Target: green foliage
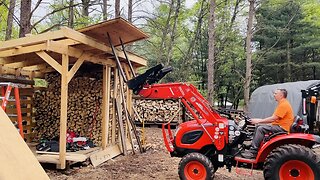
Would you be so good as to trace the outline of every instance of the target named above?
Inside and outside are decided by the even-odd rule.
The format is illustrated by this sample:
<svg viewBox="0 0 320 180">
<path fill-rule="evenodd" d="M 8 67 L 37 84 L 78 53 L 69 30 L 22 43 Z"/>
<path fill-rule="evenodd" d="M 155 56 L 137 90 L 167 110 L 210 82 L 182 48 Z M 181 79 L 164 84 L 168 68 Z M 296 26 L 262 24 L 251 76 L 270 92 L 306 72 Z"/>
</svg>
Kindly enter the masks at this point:
<svg viewBox="0 0 320 180">
<path fill-rule="evenodd" d="M 68 25 L 69 17 L 69 9 L 68 7 L 70 6 L 69 1 L 59 0 L 54 0 L 54 1 L 50 6 L 48 13 L 50 12 L 57 11 L 57 12 L 49 16 L 45 26 L 41 25 L 40 26 L 43 30 L 49 27 L 55 27 L 52 29 L 57 29 L 61 26 L 66 26 Z M 100 22 L 102 20 L 102 16 L 96 15 L 83 16 L 81 13 L 81 5 L 79 5 L 75 4 L 79 2 L 75 1 L 73 9 L 74 9 L 74 27 L 72 28 L 77 29 L 82 28 L 87 26 L 93 24 Z"/>
<path fill-rule="evenodd" d="M 8 12 L 8 8 L 6 6 L 8 5 L 9 1 L 7 0 L 0 2 L 0 40 L 4 40 L 5 38 L 7 24 L 5 23 L 7 23 L 6 19 L 7 19 Z"/>
<path fill-rule="evenodd" d="M 35 87 L 48 87 L 48 82 L 46 80 L 37 78 L 33 78 L 33 79 L 35 82 L 34 88 Z"/>
<path fill-rule="evenodd" d="M 254 40 L 258 43 L 257 47 L 258 49 L 257 53 L 258 57 L 255 62 L 254 71 L 255 76 L 254 80 L 258 86 L 268 84 L 291 81 L 308 80 L 320 77 L 319 72 L 316 67 L 319 62 L 320 48 L 320 33 L 318 25 L 314 18 L 319 11 L 318 5 L 317 5 L 312 1 L 304 2 L 286 0 L 276 3 L 273 1 L 267 1 L 258 8 L 256 17 L 257 19 L 257 30 L 254 36 Z M 310 10 L 310 6 L 314 6 L 316 10 Z M 311 62 L 314 66 L 309 66 Z"/>
<path fill-rule="evenodd" d="M 168 33 L 163 37 L 163 33 L 165 29 L 168 16 L 170 9 L 169 3 L 165 3 L 161 4 L 156 8 L 154 16 L 149 19 L 144 29 L 150 36 L 149 40 L 144 43 L 138 45 L 135 51 L 144 55 L 147 59 L 150 67 L 160 63 L 166 64 L 173 67 L 174 71 L 165 77 L 164 82 L 188 82 L 194 84 L 202 94 L 206 97 L 207 87 L 207 69 L 206 65 L 208 57 L 208 1 L 198 1 L 189 9 L 183 6 L 184 0 L 182 2 L 176 30 L 172 56 L 168 64 L 163 57 L 166 55 L 168 46 L 171 40 L 171 34 L 174 21 L 171 15 Z M 234 5 L 234 1 L 222 2 L 216 3 L 221 5 L 217 6 L 216 15 L 216 46 L 215 80 L 217 97 L 222 96 L 232 102 L 238 100 L 241 93 L 242 81 L 245 71 L 245 56 L 243 47 L 244 43 L 243 38 L 240 34 L 237 24 L 231 24 L 232 9 Z M 162 38 L 166 38 L 163 47 L 161 47 Z"/>
</svg>

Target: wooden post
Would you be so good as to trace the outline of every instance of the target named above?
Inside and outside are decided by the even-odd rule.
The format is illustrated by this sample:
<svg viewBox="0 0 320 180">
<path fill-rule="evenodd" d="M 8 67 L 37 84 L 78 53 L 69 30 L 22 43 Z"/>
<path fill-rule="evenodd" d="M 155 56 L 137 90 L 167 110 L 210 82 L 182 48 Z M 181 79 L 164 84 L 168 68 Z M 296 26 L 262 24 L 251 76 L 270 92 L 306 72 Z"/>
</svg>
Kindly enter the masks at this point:
<svg viewBox="0 0 320 180">
<path fill-rule="evenodd" d="M 127 97 L 127 106 L 129 113 L 130 117 L 132 114 L 132 90 L 129 89 L 127 85 L 126 87 Z M 132 77 L 132 75 L 129 70 L 129 66 L 127 64 L 123 67 L 126 67 L 124 68 L 127 75 L 127 79 L 130 80 Z"/>
<path fill-rule="evenodd" d="M 109 135 L 108 130 L 109 132 L 109 118 L 110 100 L 110 75 L 111 77 L 110 71 L 110 67 L 108 66 L 104 66 L 103 69 L 103 92 L 102 111 L 102 149 L 105 149 L 108 143 L 108 139 Z"/>
<path fill-rule="evenodd" d="M 112 133 L 111 142 L 114 143 L 115 143 L 116 139 L 116 105 L 114 100 L 113 102 L 113 109 L 112 126 Z M 117 94 L 118 88 L 117 90 L 118 84 L 118 71 L 116 67 L 113 68 L 114 76 L 114 81 L 113 98 L 115 99 L 117 98 Z"/>
<path fill-rule="evenodd" d="M 127 120 L 126 133 L 126 137 L 128 137 L 132 146 L 132 152 L 134 152 L 133 141 L 132 137 L 131 132 L 132 127 L 130 122 L 129 121 L 128 116 L 131 116 L 132 114 L 132 105 L 131 91 L 128 87 L 128 86 L 123 87 L 123 81 L 122 83 L 120 82 L 121 83 L 123 88 L 122 90 L 124 91 L 125 88 L 126 92 L 126 99 L 123 100 L 124 103 L 123 103 L 126 108 L 128 111 L 126 115 Z M 128 80 L 130 80 L 132 78 L 131 74 L 129 70 L 129 66 L 127 64 L 123 64 L 124 70 L 126 74 Z"/>
<path fill-rule="evenodd" d="M 122 110 L 121 103 L 118 99 L 114 99 L 116 106 L 117 115 L 119 127 L 119 134 L 120 132 L 119 136 L 121 139 L 121 143 L 122 151 L 124 155 L 127 155 L 127 153 L 126 138 L 124 130 L 124 126 L 122 118 Z"/>
<path fill-rule="evenodd" d="M 69 58 L 68 54 L 62 54 L 62 59 L 61 88 L 61 101 L 60 120 L 60 131 L 59 150 L 59 159 L 60 163 L 58 167 L 60 169 L 65 169 L 66 165 L 66 141 L 67 121 L 67 112 L 68 92 L 68 81 L 67 76 L 68 70 Z"/>
</svg>

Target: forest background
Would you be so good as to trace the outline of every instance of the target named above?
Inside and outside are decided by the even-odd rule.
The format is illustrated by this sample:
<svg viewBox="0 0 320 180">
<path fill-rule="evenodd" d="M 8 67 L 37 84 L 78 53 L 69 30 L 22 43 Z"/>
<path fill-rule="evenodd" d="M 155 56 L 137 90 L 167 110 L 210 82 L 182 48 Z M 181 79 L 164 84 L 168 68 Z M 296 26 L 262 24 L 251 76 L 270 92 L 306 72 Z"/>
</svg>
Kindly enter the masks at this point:
<svg viewBox="0 0 320 180">
<path fill-rule="evenodd" d="M 316 0 L 201 0 L 195 1 L 179 0 L 52 0 L 0 0 L 0 41 L 7 40 L 24 36 L 29 33 L 35 34 L 58 29 L 62 26 L 66 26 L 76 29 L 120 16 L 142 29 L 150 36 L 148 40 L 136 43 L 126 48 L 148 59 L 148 68 L 162 62 L 165 66 L 172 66 L 175 70 L 166 76 L 163 82 L 186 82 L 194 84 L 198 89 L 211 103 L 218 102 L 220 106 L 225 106 L 227 102 L 232 102 L 232 109 L 244 105 L 245 110 L 248 103 L 250 93 L 259 86 L 278 83 L 316 79 L 320 79 L 320 2 Z"/>
</svg>

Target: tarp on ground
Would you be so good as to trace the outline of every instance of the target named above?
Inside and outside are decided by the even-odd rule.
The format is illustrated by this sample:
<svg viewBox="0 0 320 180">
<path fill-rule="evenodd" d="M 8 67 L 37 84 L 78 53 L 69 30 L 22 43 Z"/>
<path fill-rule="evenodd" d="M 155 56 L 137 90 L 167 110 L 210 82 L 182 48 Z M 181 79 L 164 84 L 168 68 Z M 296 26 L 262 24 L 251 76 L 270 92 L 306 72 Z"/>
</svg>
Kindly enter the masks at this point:
<svg viewBox="0 0 320 180">
<path fill-rule="evenodd" d="M 253 91 L 248 105 L 249 117 L 254 118 L 264 118 L 268 117 L 272 115 L 277 104 L 277 103 L 274 98 L 273 93 L 276 89 L 286 89 L 288 92 L 287 100 L 291 103 L 295 115 L 297 115 L 301 116 L 302 114 L 302 101 L 301 90 L 305 90 L 315 85 L 320 83 L 320 80 L 311 80 L 307 81 L 301 81 L 284 83 L 278 84 L 268 85 L 262 86 Z"/>
</svg>

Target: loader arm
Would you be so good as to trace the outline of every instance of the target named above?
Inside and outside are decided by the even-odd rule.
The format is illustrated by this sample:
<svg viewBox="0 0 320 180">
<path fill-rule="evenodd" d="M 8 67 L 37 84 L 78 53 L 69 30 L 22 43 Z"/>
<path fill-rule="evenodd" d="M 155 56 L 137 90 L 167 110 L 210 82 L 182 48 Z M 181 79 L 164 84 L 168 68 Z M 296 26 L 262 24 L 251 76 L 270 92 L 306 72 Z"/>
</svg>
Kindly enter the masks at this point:
<svg viewBox="0 0 320 180">
<path fill-rule="evenodd" d="M 181 99 L 181 101 L 189 111 L 197 122 L 203 129 L 208 136 L 218 149 L 222 149 L 228 140 L 228 123 L 227 119 L 221 117 L 217 112 L 213 110 L 209 103 L 197 90 L 192 84 L 180 83 L 151 84 L 148 83 L 155 83 L 161 79 L 165 74 L 171 71 L 161 65 L 158 65 L 152 68 L 151 68 L 144 73 L 132 79 L 127 82 L 129 88 L 133 90 L 137 94 L 145 98 L 156 99 Z M 214 130 L 219 133 L 214 136 L 212 132 L 208 132 L 206 127 L 203 125 L 208 122 L 210 123 L 218 129 Z M 202 120 L 205 119 L 205 121 Z"/>
</svg>

